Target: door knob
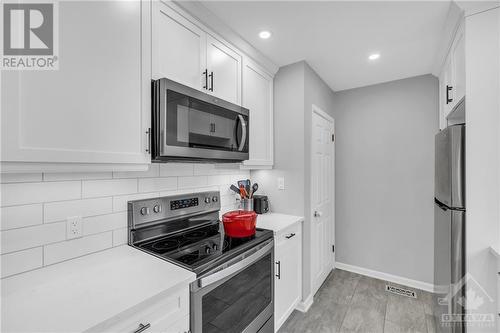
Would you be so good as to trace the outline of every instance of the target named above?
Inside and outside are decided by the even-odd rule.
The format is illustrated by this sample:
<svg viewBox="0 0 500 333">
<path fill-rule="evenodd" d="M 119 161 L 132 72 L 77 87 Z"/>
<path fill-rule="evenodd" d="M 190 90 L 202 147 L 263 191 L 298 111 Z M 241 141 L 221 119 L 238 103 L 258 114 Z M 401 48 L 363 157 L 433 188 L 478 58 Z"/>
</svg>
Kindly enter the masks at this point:
<svg viewBox="0 0 500 333">
<path fill-rule="evenodd" d="M 314 213 L 314 217 L 321 217 L 322 213 L 318 211 L 315 211 Z"/>
</svg>

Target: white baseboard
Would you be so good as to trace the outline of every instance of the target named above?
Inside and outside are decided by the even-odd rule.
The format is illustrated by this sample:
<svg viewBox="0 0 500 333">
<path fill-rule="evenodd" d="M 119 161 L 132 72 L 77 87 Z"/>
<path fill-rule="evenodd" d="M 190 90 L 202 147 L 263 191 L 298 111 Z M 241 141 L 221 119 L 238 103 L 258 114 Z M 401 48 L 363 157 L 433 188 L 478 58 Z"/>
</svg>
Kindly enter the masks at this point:
<svg viewBox="0 0 500 333">
<path fill-rule="evenodd" d="M 407 278 L 398 276 L 369 269 L 357 266 L 336 262 L 335 265 L 336 268 L 367 276 L 395 283 L 414 288 L 426 291 L 433 293 L 435 289 L 433 284 L 428 283 Z"/>
<path fill-rule="evenodd" d="M 301 301 L 297 304 L 296 309 L 304 313 L 307 312 L 312 305 L 313 303 L 313 295 L 309 295 L 306 299 L 306 300 Z"/>
</svg>

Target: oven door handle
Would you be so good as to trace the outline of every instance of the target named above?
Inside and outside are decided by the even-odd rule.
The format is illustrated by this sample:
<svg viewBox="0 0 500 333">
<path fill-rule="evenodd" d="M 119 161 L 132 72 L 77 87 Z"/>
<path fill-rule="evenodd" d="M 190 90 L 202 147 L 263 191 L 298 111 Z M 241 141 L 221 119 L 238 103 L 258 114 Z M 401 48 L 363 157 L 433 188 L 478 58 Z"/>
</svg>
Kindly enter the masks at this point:
<svg viewBox="0 0 500 333">
<path fill-rule="evenodd" d="M 198 284 L 201 289 L 209 285 L 217 282 L 224 279 L 229 276 L 249 266 L 257 261 L 267 254 L 273 247 L 274 243 L 271 241 L 265 246 L 260 249 L 251 255 L 232 265 L 220 271 L 214 273 L 206 277 L 202 278 L 198 280 Z"/>
</svg>

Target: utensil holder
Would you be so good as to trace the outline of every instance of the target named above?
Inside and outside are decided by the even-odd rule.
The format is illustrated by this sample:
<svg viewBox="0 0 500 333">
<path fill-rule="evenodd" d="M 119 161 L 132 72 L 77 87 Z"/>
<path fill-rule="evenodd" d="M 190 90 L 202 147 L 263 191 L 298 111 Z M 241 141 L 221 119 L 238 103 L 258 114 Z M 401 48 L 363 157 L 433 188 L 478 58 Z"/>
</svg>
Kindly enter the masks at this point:
<svg viewBox="0 0 500 333">
<path fill-rule="evenodd" d="M 239 208 L 240 210 L 249 211 L 253 211 L 254 209 L 254 199 L 252 198 L 245 198 L 240 200 Z"/>
</svg>

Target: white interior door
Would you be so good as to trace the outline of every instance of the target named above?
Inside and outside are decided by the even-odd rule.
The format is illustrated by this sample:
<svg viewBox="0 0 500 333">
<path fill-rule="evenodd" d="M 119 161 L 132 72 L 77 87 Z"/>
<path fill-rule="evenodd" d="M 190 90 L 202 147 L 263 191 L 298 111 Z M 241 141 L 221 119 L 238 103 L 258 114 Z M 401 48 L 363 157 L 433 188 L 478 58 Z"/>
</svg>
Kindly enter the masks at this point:
<svg viewBox="0 0 500 333">
<path fill-rule="evenodd" d="M 332 248 L 334 237 L 334 148 L 333 140 L 334 130 L 334 120 L 329 116 L 313 105 L 312 120 L 311 178 L 312 182 L 311 193 L 311 206 L 312 210 L 311 223 L 311 250 L 312 272 L 313 294 L 317 291 L 326 278 L 333 267 L 334 255 Z"/>
</svg>

